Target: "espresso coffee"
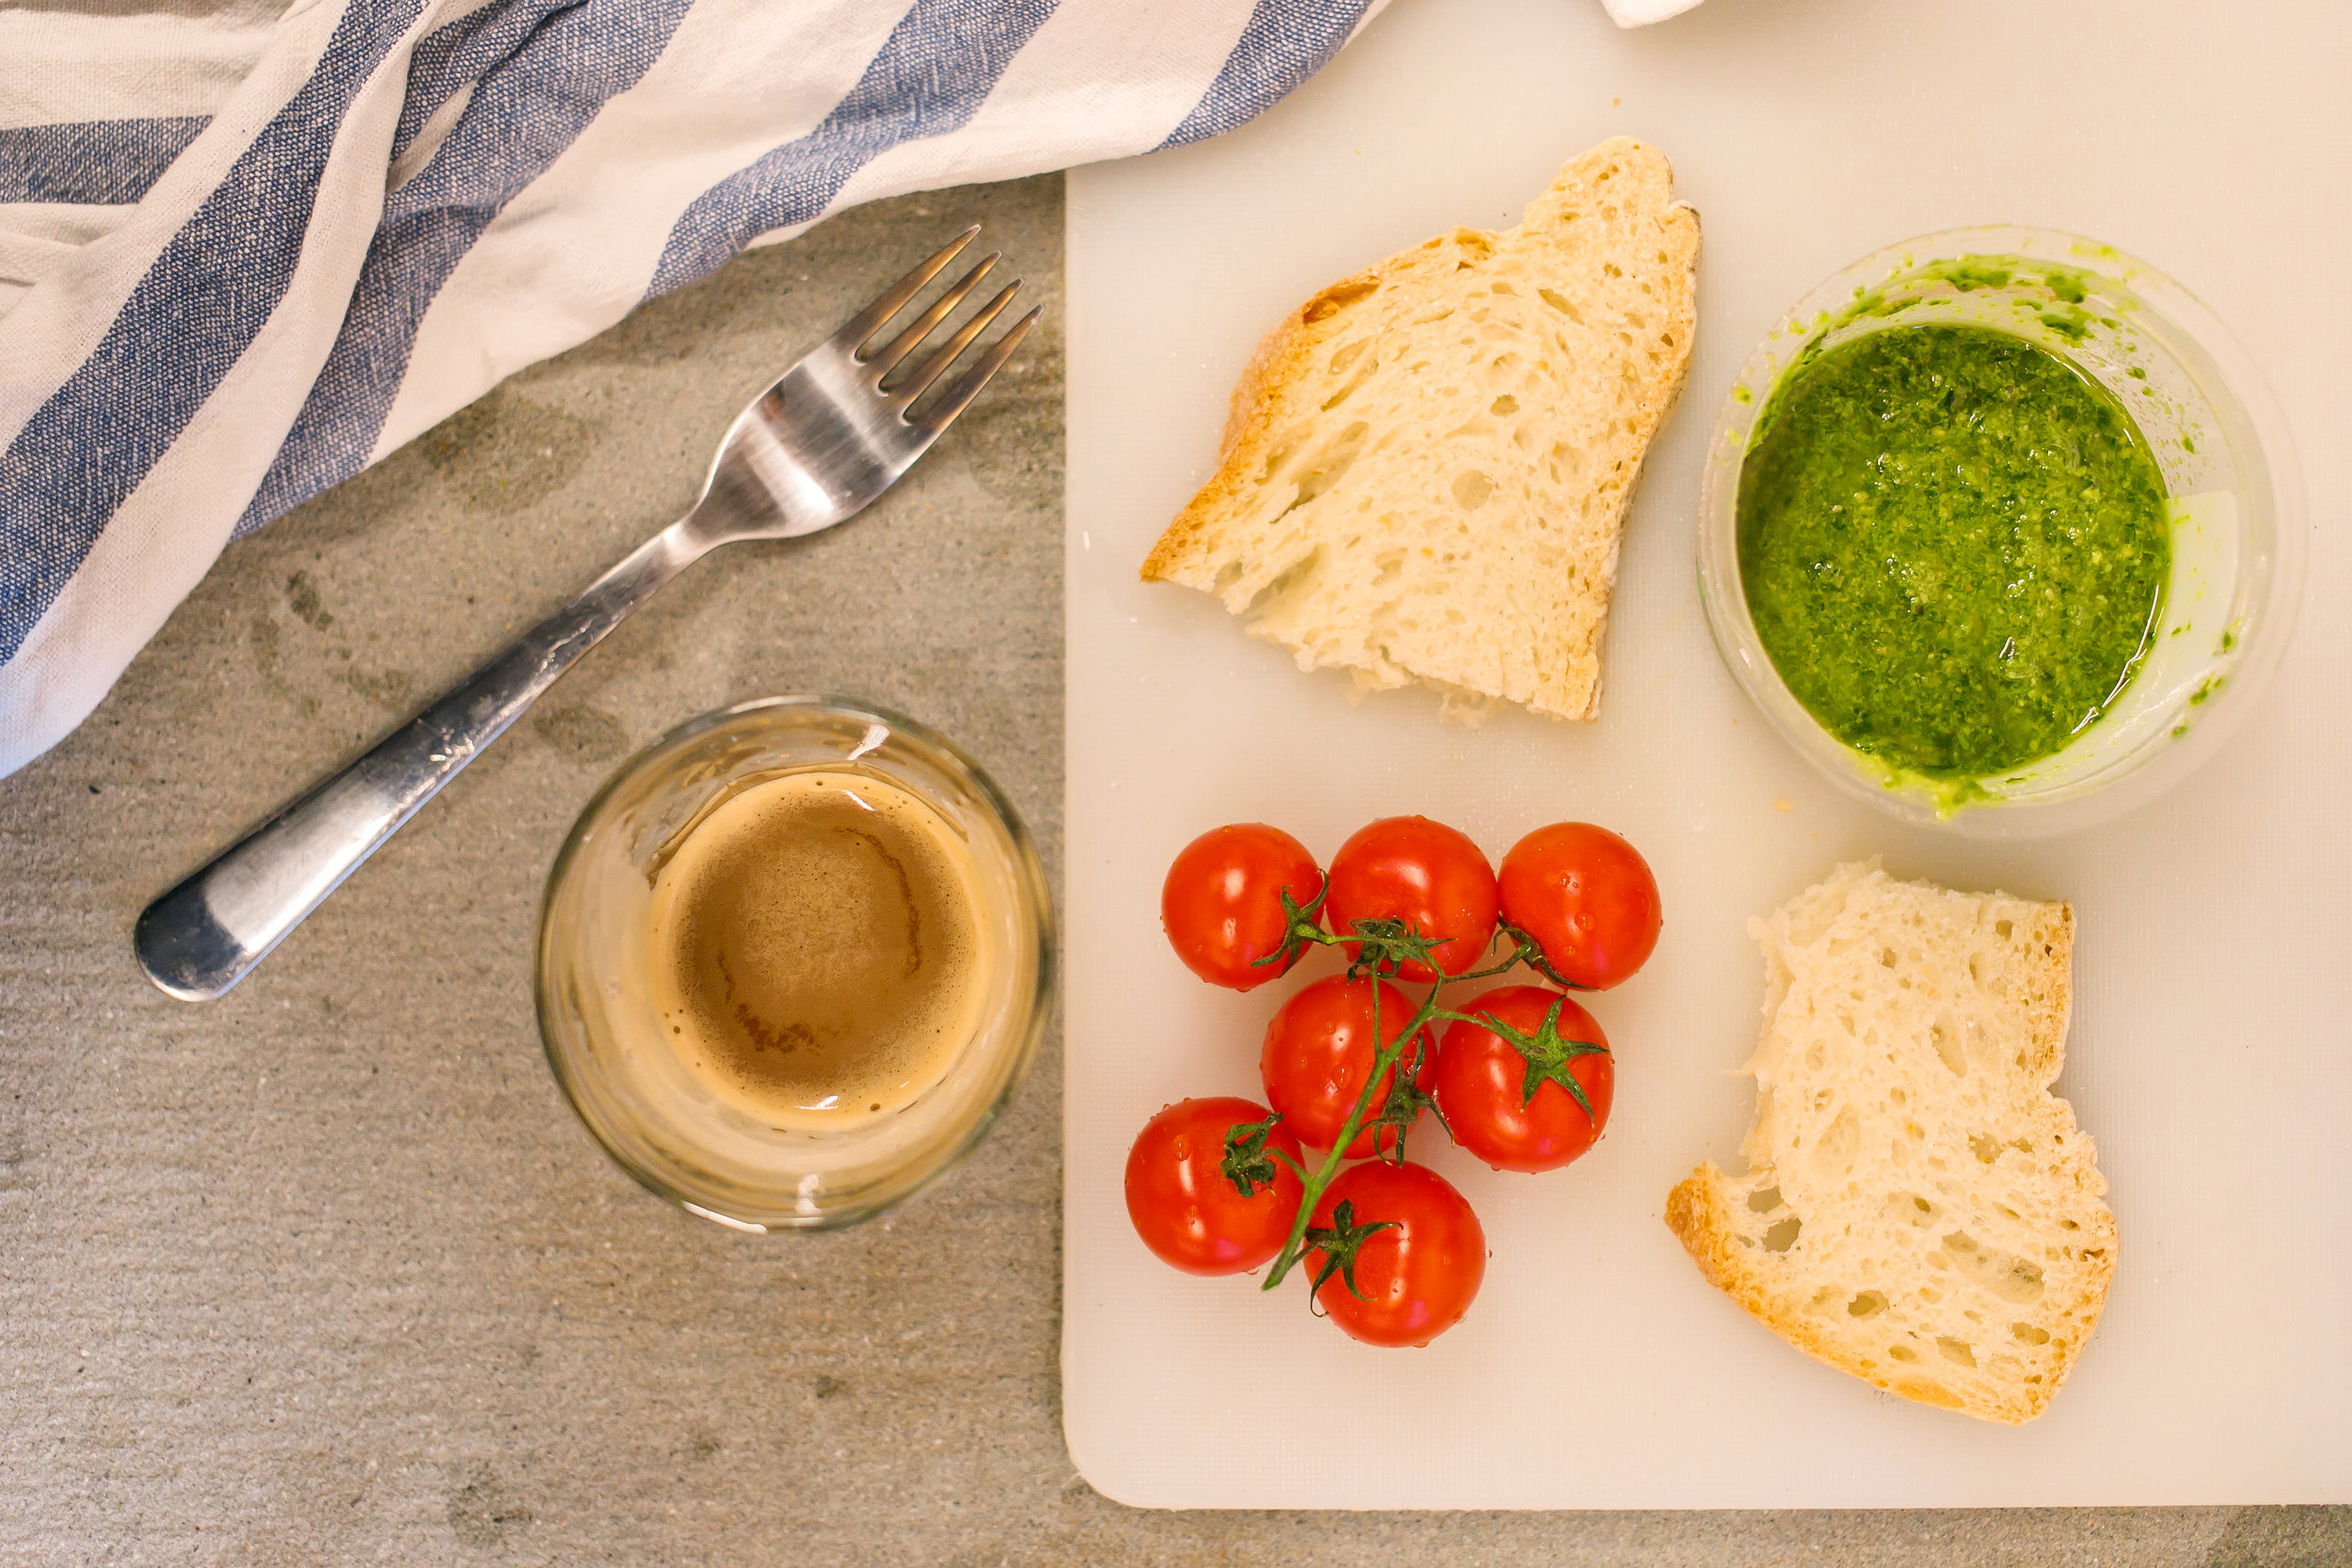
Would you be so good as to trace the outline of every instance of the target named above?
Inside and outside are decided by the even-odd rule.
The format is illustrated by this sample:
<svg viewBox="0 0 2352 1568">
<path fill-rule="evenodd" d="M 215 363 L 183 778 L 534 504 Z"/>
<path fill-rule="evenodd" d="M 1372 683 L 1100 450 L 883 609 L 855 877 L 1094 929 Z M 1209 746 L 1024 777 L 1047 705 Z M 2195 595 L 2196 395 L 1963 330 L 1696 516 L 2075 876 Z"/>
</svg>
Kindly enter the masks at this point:
<svg viewBox="0 0 2352 1568">
<path fill-rule="evenodd" d="M 940 1081 L 978 1023 L 988 954 L 971 852 L 958 831 L 928 802 L 887 779 L 850 770 L 803 770 L 769 779 L 733 795 L 689 827 L 656 875 L 650 918 L 652 997 L 668 1041 L 683 1066 L 719 1096 L 780 1129 L 836 1130 L 899 1110 Z"/>
</svg>

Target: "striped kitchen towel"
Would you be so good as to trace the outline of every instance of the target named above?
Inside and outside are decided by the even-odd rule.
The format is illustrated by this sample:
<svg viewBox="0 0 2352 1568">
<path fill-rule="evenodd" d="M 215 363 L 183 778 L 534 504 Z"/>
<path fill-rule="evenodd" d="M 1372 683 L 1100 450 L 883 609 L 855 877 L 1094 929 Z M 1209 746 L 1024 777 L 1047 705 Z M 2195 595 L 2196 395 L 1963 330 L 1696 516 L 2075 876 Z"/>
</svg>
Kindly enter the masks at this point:
<svg viewBox="0 0 2352 1568">
<path fill-rule="evenodd" d="M 516 370 L 568 348 L 762 239 L 785 237 L 840 207 L 913 190 L 1009 177 L 1184 144 L 1246 122 L 1329 60 L 1383 0 L 219 0 L 147 8 L 0 8 L 0 775 L 15 770 L 79 723 L 228 543 L 401 446 Z M 1622 22 L 1656 20 L 1696 0 L 1605 0 Z"/>
</svg>

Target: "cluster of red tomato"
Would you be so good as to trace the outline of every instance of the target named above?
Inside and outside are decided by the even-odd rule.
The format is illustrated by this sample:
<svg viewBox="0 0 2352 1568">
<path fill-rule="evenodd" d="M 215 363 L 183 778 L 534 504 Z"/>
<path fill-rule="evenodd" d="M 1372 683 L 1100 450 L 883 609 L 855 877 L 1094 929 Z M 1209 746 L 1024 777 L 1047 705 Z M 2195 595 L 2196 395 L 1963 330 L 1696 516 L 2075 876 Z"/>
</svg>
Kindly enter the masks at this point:
<svg viewBox="0 0 2352 1568">
<path fill-rule="evenodd" d="M 1442 1176 L 1404 1160 L 1405 1139 L 1429 1109 L 1458 1145 L 1500 1170 L 1545 1172 L 1575 1161 L 1604 1130 L 1613 1093 L 1613 1059 L 1599 1025 L 1565 990 L 1608 989 L 1629 977 L 1652 953 L 1661 926 L 1658 887 L 1644 858 L 1620 835 L 1586 823 L 1557 823 L 1526 835 L 1495 869 L 1467 835 L 1419 816 L 1376 820 L 1346 840 L 1326 874 L 1293 836 L 1262 823 L 1218 827 L 1189 844 L 1173 862 L 1163 893 L 1163 925 L 1179 958 L 1204 981 L 1246 991 L 1285 974 L 1307 945 L 1338 945 L 1350 960 L 1348 972 L 1309 983 L 1287 1000 L 1270 1022 L 1260 1058 L 1266 1105 L 1234 1098 L 1184 1100 L 1154 1116 L 1132 1148 L 1124 1180 L 1129 1212 L 1141 1239 L 1163 1260 L 1192 1275 L 1232 1275 L 1274 1263 L 1265 1289 L 1303 1262 L 1319 1309 L 1359 1341 L 1393 1346 L 1423 1344 L 1460 1320 L 1484 1279 L 1485 1233 L 1467 1201 Z M 1552 985 L 1500 984 L 1457 1007 L 1439 1001 L 1447 984 L 1501 976 L 1523 963 Z M 1418 1006 L 1395 981 L 1430 986 Z"/>
</svg>

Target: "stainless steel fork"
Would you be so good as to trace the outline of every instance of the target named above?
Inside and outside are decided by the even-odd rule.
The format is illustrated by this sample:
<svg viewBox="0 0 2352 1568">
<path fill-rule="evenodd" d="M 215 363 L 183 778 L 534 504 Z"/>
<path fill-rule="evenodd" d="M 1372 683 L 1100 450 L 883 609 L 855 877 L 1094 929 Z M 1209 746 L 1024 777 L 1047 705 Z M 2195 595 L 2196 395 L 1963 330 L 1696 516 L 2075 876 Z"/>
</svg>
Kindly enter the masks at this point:
<svg viewBox="0 0 2352 1568">
<path fill-rule="evenodd" d="M 204 1001 L 225 993 L 576 661 L 667 581 L 713 547 L 738 540 L 802 537 L 849 519 L 878 498 L 925 452 L 1009 358 L 1041 313 L 1033 309 L 980 353 L 956 381 L 917 412 L 914 406 L 1013 300 L 1020 279 L 1003 288 L 888 388 L 884 387 L 990 272 L 999 256 L 988 254 L 875 352 L 866 348 L 974 239 L 975 226 L 915 268 L 770 386 L 728 428 L 696 506 L 616 564 L 580 594 L 356 761 L 288 804 L 245 838 L 154 901 L 137 920 L 133 942 L 142 967 L 158 987 L 176 997 Z"/>
</svg>

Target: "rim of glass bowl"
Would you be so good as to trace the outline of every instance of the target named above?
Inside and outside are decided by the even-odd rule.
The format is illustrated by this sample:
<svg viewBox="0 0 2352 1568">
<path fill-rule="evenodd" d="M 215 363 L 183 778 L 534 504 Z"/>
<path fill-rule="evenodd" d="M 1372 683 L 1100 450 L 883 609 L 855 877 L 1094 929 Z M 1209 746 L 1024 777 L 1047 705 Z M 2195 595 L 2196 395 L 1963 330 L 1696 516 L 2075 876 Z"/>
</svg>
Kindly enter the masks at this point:
<svg viewBox="0 0 2352 1568">
<path fill-rule="evenodd" d="M 698 715 L 675 726 L 615 768 L 579 813 L 550 867 L 543 891 L 533 947 L 533 1001 L 543 1047 L 554 1078 L 583 1126 L 603 1152 L 649 1193 L 691 1213 L 731 1228 L 757 1234 L 836 1229 L 870 1220 L 900 1205 L 962 1164 L 991 1131 L 1034 1066 L 1051 1003 L 1058 956 L 1058 929 L 1048 880 L 1025 821 L 990 774 L 954 742 L 924 722 L 878 704 L 829 693 L 765 696 Z M 1026 996 L 1026 1023 L 1013 1048 L 1004 1083 L 963 1135 L 934 1163 L 900 1182 L 817 1215 L 766 1212 L 755 1217 L 725 1212 L 682 1191 L 625 1149 L 584 1094 L 563 1047 L 548 989 L 550 914 L 560 888 L 610 798 L 667 752 L 746 716 L 781 708 L 812 709 L 880 724 L 932 752 L 948 771 L 961 775 L 1007 831 L 1019 895 L 1028 906 L 1037 940 L 1036 962 Z"/>
<path fill-rule="evenodd" d="M 2219 748 L 2257 701 L 2286 654 L 2302 600 L 2307 524 L 2302 482 L 2286 420 L 2253 361 L 2208 308 L 2159 270 L 2114 247 L 2068 232 L 2010 224 L 1941 230 L 1883 246 L 1825 278 L 1783 314 L 1744 362 L 1723 405 L 1706 454 L 1699 506 L 1698 574 L 1702 600 L 1717 650 L 1741 688 L 1785 741 L 1844 791 L 1908 822 L 1976 838 L 2029 838 L 2090 828 L 2145 803 L 2194 771 Z M 2044 798 L 1970 803 L 1943 816 L 1917 792 L 1889 785 L 1884 768 L 1831 736 L 1791 693 L 1760 643 L 1744 596 L 1737 548 L 1737 497 L 1749 435 L 1782 376 L 1822 328 L 1865 293 L 1934 263 L 1973 256 L 2011 257 L 2063 265 L 2113 283 L 2209 365 L 2213 375 L 2196 379 L 2240 467 L 2237 641 L 2213 657 L 2222 674 L 2187 734 L 2143 744 L 2074 789 Z M 2267 547 L 2249 556 L 2242 546 L 2267 525 Z"/>
</svg>

